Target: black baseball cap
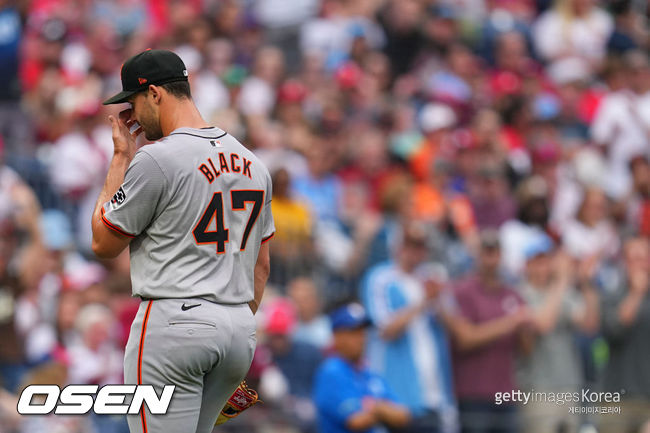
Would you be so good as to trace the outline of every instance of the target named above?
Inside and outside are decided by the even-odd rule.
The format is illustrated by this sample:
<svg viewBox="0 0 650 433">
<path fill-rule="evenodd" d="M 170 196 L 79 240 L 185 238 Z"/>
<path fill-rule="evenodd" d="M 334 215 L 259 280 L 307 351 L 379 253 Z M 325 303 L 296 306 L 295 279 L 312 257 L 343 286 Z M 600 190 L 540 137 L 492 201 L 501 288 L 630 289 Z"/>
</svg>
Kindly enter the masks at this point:
<svg viewBox="0 0 650 433">
<path fill-rule="evenodd" d="M 128 59 L 122 66 L 121 71 L 122 91 L 102 103 L 105 105 L 114 104 L 127 102 L 128 98 L 134 94 L 147 89 L 149 85 L 161 85 L 177 81 L 188 81 L 188 72 L 181 58 L 176 54 L 168 50 L 148 49 L 143 52 L 136 55 Z"/>
</svg>

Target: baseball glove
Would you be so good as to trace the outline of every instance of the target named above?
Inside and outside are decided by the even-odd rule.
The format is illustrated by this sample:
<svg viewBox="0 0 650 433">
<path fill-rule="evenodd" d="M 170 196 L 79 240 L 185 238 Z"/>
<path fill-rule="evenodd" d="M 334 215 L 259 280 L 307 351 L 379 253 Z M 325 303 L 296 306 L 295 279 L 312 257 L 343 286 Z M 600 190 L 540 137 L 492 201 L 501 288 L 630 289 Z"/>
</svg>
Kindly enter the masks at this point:
<svg viewBox="0 0 650 433">
<path fill-rule="evenodd" d="M 222 410 L 215 424 L 216 426 L 224 423 L 230 419 L 238 416 L 242 412 L 255 404 L 259 401 L 258 393 L 254 390 L 249 388 L 246 383 L 242 381 L 231 396 Z"/>
</svg>

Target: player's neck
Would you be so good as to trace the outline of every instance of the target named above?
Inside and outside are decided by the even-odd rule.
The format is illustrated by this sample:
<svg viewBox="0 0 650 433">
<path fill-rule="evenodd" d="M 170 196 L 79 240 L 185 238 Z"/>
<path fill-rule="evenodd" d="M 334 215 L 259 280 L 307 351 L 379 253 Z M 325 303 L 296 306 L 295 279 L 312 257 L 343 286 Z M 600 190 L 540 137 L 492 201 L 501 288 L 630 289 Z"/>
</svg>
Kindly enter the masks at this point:
<svg viewBox="0 0 650 433">
<path fill-rule="evenodd" d="M 168 135 L 175 130 L 182 127 L 197 128 L 204 128 L 210 126 L 202 117 L 192 100 L 188 99 L 181 99 L 169 104 L 169 106 L 161 110 L 161 128 L 164 136 Z"/>
</svg>

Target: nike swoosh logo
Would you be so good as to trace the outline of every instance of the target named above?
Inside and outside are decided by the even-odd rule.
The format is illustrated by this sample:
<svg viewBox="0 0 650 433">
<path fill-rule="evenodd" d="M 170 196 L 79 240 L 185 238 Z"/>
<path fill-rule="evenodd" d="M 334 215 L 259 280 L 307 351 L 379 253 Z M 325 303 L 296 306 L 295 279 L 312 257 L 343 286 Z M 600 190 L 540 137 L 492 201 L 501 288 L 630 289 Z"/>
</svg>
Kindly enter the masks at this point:
<svg viewBox="0 0 650 433">
<path fill-rule="evenodd" d="M 184 302 L 183 305 L 181 307 L 182 310 L 185 311 L 186 311 L 199 306 L 203 304 L 201 304 L 187 305 L 186 306 Z"/>
</svg>

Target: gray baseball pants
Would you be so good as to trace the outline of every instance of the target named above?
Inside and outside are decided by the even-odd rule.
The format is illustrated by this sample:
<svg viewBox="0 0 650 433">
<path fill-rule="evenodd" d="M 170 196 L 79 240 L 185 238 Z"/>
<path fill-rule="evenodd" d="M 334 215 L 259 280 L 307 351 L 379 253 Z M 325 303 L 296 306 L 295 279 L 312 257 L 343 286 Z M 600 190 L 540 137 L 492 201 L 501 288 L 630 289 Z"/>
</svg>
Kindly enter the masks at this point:
<svg viewBox="0 0 650 433">
<path fill-rule="evenodd" d="M 130 433 L 210 433 L 223 406 L 249 370 L 256 344 L 254 316 L 247 304 L 229 305 L 217 304 L 198 298 L 183 299 L 167 299 L 143 300 L 133 323 L 125 352 L 124 379 L 125 384 L 153 384 L 160 397 L 164 385 L 177 385 L 166 415 L 152 415 L 145 404 L 139 415 L 127 415 Z"/>
</svg>

